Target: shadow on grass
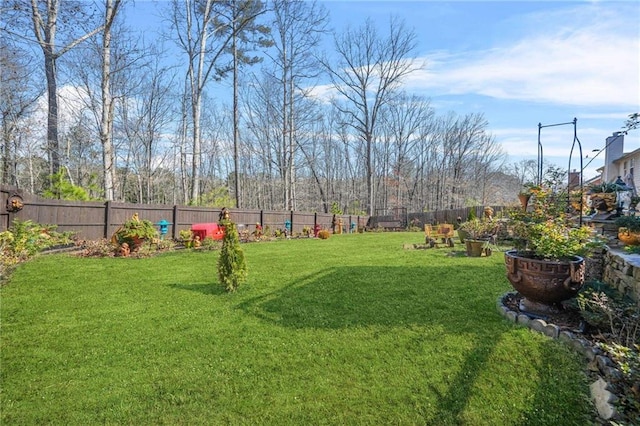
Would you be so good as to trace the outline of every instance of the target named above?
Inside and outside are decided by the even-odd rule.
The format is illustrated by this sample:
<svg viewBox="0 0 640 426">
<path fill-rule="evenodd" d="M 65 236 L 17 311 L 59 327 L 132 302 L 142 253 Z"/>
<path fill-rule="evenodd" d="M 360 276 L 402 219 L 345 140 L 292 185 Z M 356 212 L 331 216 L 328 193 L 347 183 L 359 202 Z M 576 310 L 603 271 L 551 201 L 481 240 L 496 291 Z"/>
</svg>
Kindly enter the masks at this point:
<svg viewBox="0 0 640 426">
<path fill-rule="evenodd" d="M 251 314 L 285 327 L 300 328 L 320 328 L 337 329 L 355 326 L 379 325 L 428 324 L 439 322 L 448 328 L 465 328 L 473 315 L 495 314 L 495 298 L 501 288 L 499 280 L 503 275 L 490 268 L 468 265 L 461 268 L 431 266 L 427 268 L 414 267 L 362 266 L 332 268 L 302 278 L 272 293 L 256 297 L 240 304 L 239 308 Z"/>
<path fill-rule="evenodd" d="M 169 284 L 168 287 L 181 290 L 185 290 L 192 291 L 207 295 L 221 295 L 226 293 L 225 289 L 221 285 L 217 283 L 211 284 L 189 284 L 176 283 L 172 284 Z"/>
<path fill-rule="evenodd" d="M 464 354 L 464 360 L 444 392 L 430 389 L 437 397 L 435 412 L 427 421 L 438 419 L 438 424 L 459 424 L 464 421 L 464 414 L 471 399 L 480 374 L 488 368 L 489 359 L 506 327 L 505 320 L 495 311 L 496 296 L 505 290 L 503 271 L 480 265 L 467 265 L 459 268 L 432 266 L 428 268 L 413 267 L 363 266 L 331 268 L 302 278 L 272 293 L 256 297 L 237 305 L 247 313 L 279 326 L 293 328 L 342 329 L 351 327 L 421 325 L 438 325 L 451 334 L 466 334 L 477 343 Z M 559 424 L 552 421 L 568 420 L 568 424 L 577 424 L 585 418 L 585 409 L 577 411 L 581 389 L 571 382 L 570 374 L 560 380 L 555 377 L 554 368 L 564 358 L 550 352 L 553 342 L 544 345 L 543 355 L 534 362 L 542 380 L 532 385 L 534 398 L 524 409 L 511 408 L 507 410 L 527 421 L 529 425 Z M 566 405 L 556 395 L 566 396 L 572 402 Z"/>
<path fill-rule="evenodd" d="M 436 404 L 436 414 L 432 417 L 442 422 L 442 424 L 457 424 L 464 421 L 460 417 L 467 405 L 471 397 L 474 385 L 480 373 L 483 369 L 492 350 L 497 339 L 475 347 L 466 356 L 463 366 L 460 368 L 448 387 L 448 392 L 444 395 L 431 385 L 428 385 L 432 392 L 438 396 Z"/>
</svg>

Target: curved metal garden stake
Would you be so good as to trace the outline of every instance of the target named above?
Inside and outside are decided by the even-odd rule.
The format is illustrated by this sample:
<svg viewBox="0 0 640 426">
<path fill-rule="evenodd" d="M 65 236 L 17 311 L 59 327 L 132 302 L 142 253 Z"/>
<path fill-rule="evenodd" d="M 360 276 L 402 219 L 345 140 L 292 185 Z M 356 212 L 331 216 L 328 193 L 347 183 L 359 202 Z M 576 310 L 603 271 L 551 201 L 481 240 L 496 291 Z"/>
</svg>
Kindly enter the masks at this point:
<svg viewBox="0 0 640 426">
<path fill-rule="evenodd" d="M 573 125 L 574 131 L 573 143 L 570 151 L 568 168 L 567 172 L 568 176 L 567 195 L 567 202 L 570 206 L 570 196 L 569 194 L 571 186 L 571 161 L 576 143 L 578 143 L 580 160 L 579 182 L 580 194 L 580 206 L 579 225 L 582 226 L 583 193 L 583 165 L 582 148 L 581 143 L 577 135 L 577 118 L 574 118 L 572 122 L 559 123 L 546 125 L 538 124 L 538 141 L 537 184 L 542 185 L 543 167 L 543 147 L 541 141 L 541 132 L 542 128 L 569 125 Z"/>
</svg>

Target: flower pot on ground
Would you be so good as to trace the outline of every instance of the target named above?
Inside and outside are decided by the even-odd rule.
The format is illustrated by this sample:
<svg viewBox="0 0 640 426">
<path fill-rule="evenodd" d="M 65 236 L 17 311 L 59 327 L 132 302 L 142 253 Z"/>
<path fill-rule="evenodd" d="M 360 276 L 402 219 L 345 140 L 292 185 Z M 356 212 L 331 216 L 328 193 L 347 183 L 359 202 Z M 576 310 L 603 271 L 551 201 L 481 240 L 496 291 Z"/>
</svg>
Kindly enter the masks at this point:
<svg viewBox="0 0 640 426">
<path fill-rule="evenodd" d="M 640 245 L 640 217 L 630 216 L 621 216 L 615 220 L 615 224 L 619 227 L 618 232 L 618 238 L 623 244 L 628 245 Z"/>
<path fill-rule="evenodd" d="M 123 243 L 127 244 L 131 251 L 137 251 L 144 242 L 148 240 L 152 240 L 158 238 L 158 231 L 150 220 L 143 220 L 139 218 L 137 213 L 119 227 L 113 235 L 111 241 L 121 247 Z"/>
<path fill-rule="evenodd" d="M 461 224 L 458 230 L 458 234 L 462 233 L 464 236 L 464 242 L 466 245 L 466 252 L 468 257 L 478 257 L 482 255 L 484 245 L 496 234 L 498 225 L 493 221 L 474 218 Z"/>
<path fill-rule="evenodd" d="M 507 277 L 514 288 L 524 297 L 521 303 L 521 310 L 536 312 L 546 312 L 550 310 L 556 310 L 560 308 L 560 303 L 576 296 L 584 283 L 585 266 L 584 259 L 577 255 L 565 260 L 557 261 L 538 259 L 532 254 L 515 250 L 505 252 L 505 262 L 507 270 Z"/>
<path fill-rule="evenodd" d="M 616 193 L 620 187 L 614 183 L 601 182 L 601 183 L 588 186 L 588 191 L 591 206 L 593 210 L 600 212 L 610 212 L 616 209 Z"/>
<path fill-rule="evenodd" d="M 470 257 L 481 257 L 483 252 L 484 245 L 486 244 L 486 241 L 466 239 L 465 241 L 466 251 L 466 255 Z"/>
<path fill-rule="evenodd" d="M 586 226 L 578 226 L 574 219 L 565 213 L 567 200 L 566 194 L 543 189 L 537 194 L 529 211 L 525 212 L 519 210 L 512 212 L 510 225 L 514 232 L 514 237 L 526 243 L 523 248 L 505 252 L 505 263 L 507 271 L 507 278 L 513 287 L 523 296 L 523 310 L 543 313 L 560 308 L 562 302 L 576 296 L 584 282 L 584 260 L 581 256 L 591 247 L 599 243 L 595 242 L 592 233 L 592 229 Z"/>
</svg>

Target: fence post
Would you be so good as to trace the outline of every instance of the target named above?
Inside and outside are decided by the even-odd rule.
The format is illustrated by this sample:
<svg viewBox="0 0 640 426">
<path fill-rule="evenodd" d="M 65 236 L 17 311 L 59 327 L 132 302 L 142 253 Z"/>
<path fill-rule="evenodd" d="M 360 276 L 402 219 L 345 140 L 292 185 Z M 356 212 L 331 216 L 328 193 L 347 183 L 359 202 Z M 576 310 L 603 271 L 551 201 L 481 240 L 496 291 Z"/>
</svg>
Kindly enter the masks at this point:
<svg viewBox="0 0 640 426">
<path fill-rule="evenodd" d="M 290 232 L 291 234 L 289 235 L 293 236 L 294 222 L 294 212 L 292 209 L 290 212 L 290 221 L 291 225 Z"/>
<path fill-rule="evenodd" d="M 259 214 L 260 220 L 260 224 L 263 228 L 263 230 L 265 226 L 264 221 L 264 211 L 262 210 L 260 210 L 260 216 Z"/>
<path fill-rule="evenodd" d="M 178 213 L 178 205 L 174 205 L 173 208 L 172 220 L 173 224 L 172 237 L 175 240 L 177 237 Z"/>
<path fill-rule="evenodd" d="M 105 203 L 105 219 L 104 234 L 104 238 L 108 239 L 110 234 L 111 214 L 111 205 L 112 201 L 110 200 Z"/>
</svg>

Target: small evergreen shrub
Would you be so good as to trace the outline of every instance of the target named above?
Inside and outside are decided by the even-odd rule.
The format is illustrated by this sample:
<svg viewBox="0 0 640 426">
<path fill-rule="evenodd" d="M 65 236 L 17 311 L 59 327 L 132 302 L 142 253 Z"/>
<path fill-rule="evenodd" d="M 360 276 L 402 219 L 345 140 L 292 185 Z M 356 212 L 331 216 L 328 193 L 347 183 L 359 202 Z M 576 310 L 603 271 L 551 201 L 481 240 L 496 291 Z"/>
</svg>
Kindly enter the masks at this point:
<svg viewBox="0 0 640 426">
<path fill-rule="evenodd" d="M 220 255 L 218 261 L 218 275 L 220 282 L 228 292 L 232 292 L 236 291 L 240 284 L 245 281 L 248 273 L 244 253 L 240 245 L 239 237 L 236 225 L 228 219 L 224 219 L 219 223 L 224 227 L 225 231 Z"/>
</svg>

